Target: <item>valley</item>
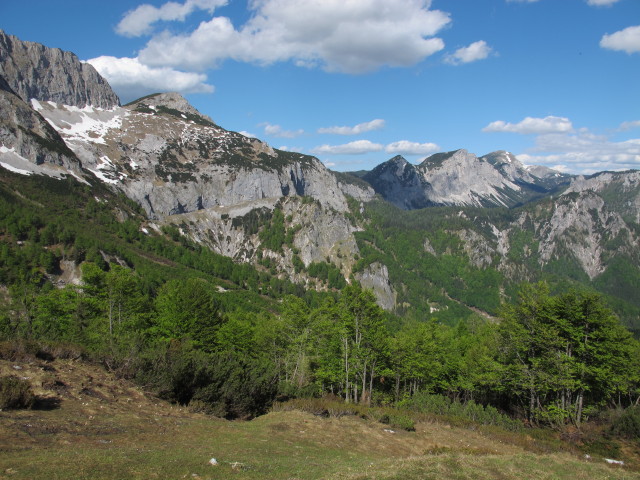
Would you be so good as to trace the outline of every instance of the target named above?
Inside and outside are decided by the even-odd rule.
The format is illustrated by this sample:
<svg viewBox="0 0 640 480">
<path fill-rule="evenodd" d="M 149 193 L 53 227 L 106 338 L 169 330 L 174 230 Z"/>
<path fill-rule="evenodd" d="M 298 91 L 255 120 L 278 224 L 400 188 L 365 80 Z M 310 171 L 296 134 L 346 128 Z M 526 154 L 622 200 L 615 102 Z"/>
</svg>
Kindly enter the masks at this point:
<svg viewBox="0 0 640 480">
<path fill-rule="evenodd" d="M 13 478 L 568 478 L 637 478 L 640 377 L 640 172 L 633 170 L 580 176 L 522 163 L 503 149 L 480 156 L 461 149 L 429 155 L 417 165 L 398 155 L 368 171 L 332 172 L 315 156 L 275 148 L 252 136 L 224 129 L 177 93 L 153 93 L 123 106 L 104 78 L 72 54 L 0 33 L 0 393 L 0 477 Z M 624 467 L 604 462 L 611 457 L 624 460 Z"/>
</svg>

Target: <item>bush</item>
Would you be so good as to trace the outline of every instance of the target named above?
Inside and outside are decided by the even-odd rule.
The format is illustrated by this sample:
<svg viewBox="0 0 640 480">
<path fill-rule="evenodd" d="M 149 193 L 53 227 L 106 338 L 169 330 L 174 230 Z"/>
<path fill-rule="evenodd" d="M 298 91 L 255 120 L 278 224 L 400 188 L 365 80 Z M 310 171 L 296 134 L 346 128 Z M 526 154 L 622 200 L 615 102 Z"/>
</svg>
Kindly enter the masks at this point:
<svg viewBox="0 0 640 480">
<path fill-rule="evenodd" d="M 35 400 L 35 396 L 31 390 L 31 386 L 29 382 L 15 376 L 5 376 L 0 378 L 0 409 L 24 409 L 31 408 Z"/>
<path fill-rule="evenodd" d="M 611 433 L 618 436 L 636 440 L 640 440 L 640 407 L 635 406 L 626 409 L 619 417 L 615 419 L 611 426 Z"/>
<path fill-rule="evenodd" d="M 490 405 L 485 406 L 476 403 L 472 400 L 464 403 L 458 401 L 454 401 L 443 395 L 435 395 L 422 392 L 417 394 L 410 398 L 401 402 L 399 406 L 418 413 L 440 415 L 486 425 L 495 425 L 510 430 L 516 431 L 522 429 L 522 423 L 509 417 Z"/>
<path fill-rule="evenodd" d="M 388 425 L 392 428 L 405 430 L 408 431 L 415 431 L 415 421 L 409 416 L 405 414 L 397 412 L 392 413 L 387 413 L 382 415 L 379 420 L 381 424 L 382 423 Z"/>
</svg>

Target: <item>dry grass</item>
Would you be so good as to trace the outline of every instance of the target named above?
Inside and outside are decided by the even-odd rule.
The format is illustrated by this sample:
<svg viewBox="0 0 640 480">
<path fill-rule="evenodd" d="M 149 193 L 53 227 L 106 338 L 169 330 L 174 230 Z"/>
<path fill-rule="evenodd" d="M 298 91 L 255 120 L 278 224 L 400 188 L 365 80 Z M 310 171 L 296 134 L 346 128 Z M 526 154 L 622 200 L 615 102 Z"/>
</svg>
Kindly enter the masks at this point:
<svg viewBox="0 0 640 480">
<path fill-rule="evenodd" d="M 611 468 L 598 459 L 590 463 L 576 455 L 551 453 L 532 453 L 552 450 L 552 444 L 521 434 L 493 429 L 472 430 L 434 421 L 417 423 L 415 432 L 392 430 L 386 425 L 354 415 L 322 417 L 306 412 L 284 408 L 249 422 L 231 422 L 189 412 L 154 399 L 132 385 L 116 379 L 98 366 L 71 360 L 44 361 L 32 359 L 21 361 L 0 361 L 0 375 L 13 374 L 28 378 L 37 396 L 50 399 L 47 410 L 0 411 L 0 479 L 92 479 L 176 479 L 189 478 L 212 479 L 421 479 L 425 478 L 490 479 L 522 479 L 582 478 L 640 479 L 640 475 L 626 468 Z M 218 467 L 207 463 L 212 456 L 218 460 Z"/>
</svg>

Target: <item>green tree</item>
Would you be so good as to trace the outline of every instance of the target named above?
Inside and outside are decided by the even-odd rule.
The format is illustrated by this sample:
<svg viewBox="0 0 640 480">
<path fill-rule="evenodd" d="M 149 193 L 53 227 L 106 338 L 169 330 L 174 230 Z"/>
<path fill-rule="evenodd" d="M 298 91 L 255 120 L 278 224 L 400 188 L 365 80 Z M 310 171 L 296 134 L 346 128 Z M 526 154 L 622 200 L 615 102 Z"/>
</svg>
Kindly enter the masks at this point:
<svg viewBox="0 0 640 480">
<path fill-rule="evenodd" d="M 212 285 L 205 281 L 197 278 L 190 278 L 184 281 L 180 280 L 170 280 L 162 286 L 155 300 L 156 314 L 154 333 L 163 339 L 175 339 L 190 338 L 198 347 L 208 351 L 214 351 L 218 342 L 217 332 L 224 319 L 219 302 L 215 298 Z"/>
<path fill-rule="evenodd" d="M 499 330 L 500 338 L 501 360 L 505 374 L 505 381 L 502 386 L 504 392 L 520 401 L 528 419 L 533 422 L 540 421 L 560 425 L 570 420 L 578 427 L 586 416 L 618 394 L 620 389 L 630 385 L 628 367 L 634 363 L 633 355 L 636 350 L 632 337 L 598 295 L 586 292 L 572 292 L 552 298 L 545 283 L 523 288 L 518 304 L 505 308 Z"/>
</svg>

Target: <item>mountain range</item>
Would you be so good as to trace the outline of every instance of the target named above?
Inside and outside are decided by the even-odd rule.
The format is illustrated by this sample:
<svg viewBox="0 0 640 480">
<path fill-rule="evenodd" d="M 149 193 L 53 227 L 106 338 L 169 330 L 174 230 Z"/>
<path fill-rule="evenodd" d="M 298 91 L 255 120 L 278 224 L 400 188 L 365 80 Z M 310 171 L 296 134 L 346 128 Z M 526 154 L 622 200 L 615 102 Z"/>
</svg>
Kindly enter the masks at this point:
<svg viewBox="0 0 640 480">
<path fill-rule="evenodd" d="M 144 230 L 161 235 L 165 226 L 174 226 L 184 236 L 213 251 L 315 290 L 334 288 L 325 272 L 373 289 L 380 305 L 389 311 L 419 318 L 437 317 L 452 323 L 458 315 L 496 315 L 503 300 L 514 295 L 518 283 L 547 279 L 559 288 L 584 287 L 601 291 L 629 327 L 640 328 L 640 245 L 640 171 L 603 172 L 587 177 L 565 174 L 545 167 L 524 165 L 512 154 L 501 150 L 478 157 L 464 149 L 432 155 L 416 166 L 398 155 L 368 172 L 334 173 L 313 156 L 275 149 L 260 140 L 224 129 L 176 93 L 153 94 L 123 106 L 108 84 L 89 64 L 80 62 L 74 54 L 17 39 L 0 31 L 0 167 L 13 173 L 74 179 L 90 188 L 102 186 L 135 202 L 146 215 Z"/>
</svg>

